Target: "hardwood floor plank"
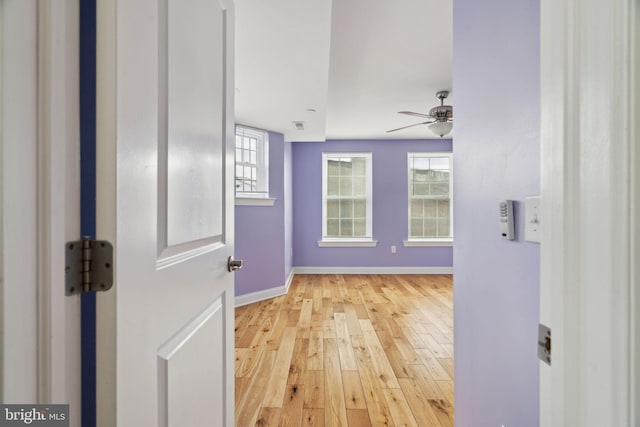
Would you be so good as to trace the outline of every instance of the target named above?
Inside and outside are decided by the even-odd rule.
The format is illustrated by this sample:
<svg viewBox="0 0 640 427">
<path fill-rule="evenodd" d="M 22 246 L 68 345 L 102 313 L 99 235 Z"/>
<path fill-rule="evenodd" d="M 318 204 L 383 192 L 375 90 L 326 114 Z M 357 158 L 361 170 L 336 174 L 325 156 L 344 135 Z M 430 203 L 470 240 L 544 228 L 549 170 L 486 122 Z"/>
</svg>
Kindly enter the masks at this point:
<svg viewBox="0 0 640 427">
<path fill-rule="evenodd" d="M 360 326 L 359 321 L 357 310 L 354 304 L 350 303 L 344 305 L 344 313 L 346 320 L 347 325 L 350 335 L 361 335 L 362 333 Z"/>
<path fill-rule="evenodd" d="M 287 314 L 287 326 L 297 326 L 300 318 L 301 313 L 301 309 L 291 309 Z"/>
<path fill-rule="evenodd" d="M 353 306 L 357 316 L 358 320 L 363 319 L 368 319 L 368 313 L 366 307 L 363 302 L 359 304 L 354 304 Z"/>
<path fill-rule="evenodd" d="M 236 346 L 235 351 L 235 377 L 242 377 L 242 375 L 239 375 L 239 371 L 242 362 L 246 356 L 248 352 L 248 348 L 237 348 Z"/>
<path fill-rule="evenodd" d="M 441 330 L 434 325 L 430 324 L 426 324 L 428 325 L 425 325 L 425 330 L 426 328 L 428 334 L 432 336 L 437 342 L 441 344 L 446 343 L 452 343 L 452 342 L 451 338 L 444 334 L 443 334 Z"/>
<path fill-rule="evenodd" d="M 445 350 L 445 352 L 448 356 L 448 358 L 454 359 L 454 352 L 453 343 L 440 343 L 441 347 Z"/>
<path fill-rule="evenodd" d="M 359 368 L 359 372 L 369 416 L 372 424 L 376 426 L 393 426 L 390 412 L 371 359 L 371 355 L 363 337 L 357 336 L 352 339 Z"/>
<path fill-rule="evenodd" d="M 235 402 L 237 408 L 241 400 L 247 392 L 247 386 L 250 381 L 250 378 L 236 378 L 235 381 L 235 386 L 234 390 L 235 396 Z"/>
<path fill-rule="evenodd" d="M 310 328 L 311 324 L 311 317 L 313 309 L 313 299 L 304 299 L 302 305 L 301 312 L 298 324 L 298 328 L 301 329 Z"/>
<path fill-rule="evenodd" d="M 236 405 L 236 426 L 254 426 L 261 408 L 261 404 L 270 378 L 271 369 L 275 358 L 275 351 L 266 351 L 261 354 L 255 375 L 252 376 L 246 387 L 247 391 Z"/>
<path fill-rule="evenodd" d="M 399 352 L 405 364 L 418 364 L 422 362 L 418 355 L 415 349 L 407 339 L 403 337 L 404 338 L 396 338 L 393 340 L 395 345 Z"/>
<path fill-rule="evenodd" d="M 335 283 L 333 279 L 333 275 L 321 275 L 322 293 L 323 299 L 327 298 L 331 299 L 332 298 L 333 290 Z"/>
<path fill-rule="evenodd" d="M 402 391 L 399 389 L 384 389 L 383 392 L 388 403 L 394 424 L 397 426 L 418 427 L 417 423 Z"/>
<path fill-rule="evenodd" d="M 247 325 L 240 334 L 236 331 L 236 348 L 248 348 L 253 341 L 257 333 L 261 328 L 259 325 Z"/>
<path fill-rule="evenodd" d="M 449 377 L 449 378 L 453 379 L 454 373 L 454 369 L 453 358 L 441 358 L 437 360 L 447 373 Z"/>
<path fill-rule="evenodd" d="M 324 347 L 325 367 L 324 371 L 325 385 L 325 426 L 347 426 L 346 411 L 346 405 L 339 359 L 339 354 L 336 339 L 327 337 L 324 341 Z"/>
<path fill-rule="evenodd" d="M 441 427 L 441 424 L 433 409 L 429 403 L 429 401 L 423 390 L 416 379 L 412 378 L 403 378 L 399 380 L 401 387 L 418 425 L 423 426 Z"/>
<path fill-rule="evenodd" d="M 257 427 L 270 427 L 277 426 L 280 419 L 281 412 L 280 408 L 267 407 L 263 407 L 260 411 L 256 420 L 255 425 Z"/>
<path fill-rule="evenodd" d="M 403 327 L 402 330 L 407 341 L 409 342 L 413 349 L 416 349 L 425 348 L 425 344 L 422 341 L 419 336 L 412 328 L 408 327 Z"/>
<path fill-rule="evenodd" d="M 324 338 L 329 338 L 336 339 L 337 337 L 335 323 L 334 319 L 329 320 L 324 320 L 323 323 L 323 330 Z"/>
<path fill-rule="evenodd" d="M 441 359 L 437 359 L 429 350 L 425 348 L 416 350 L 423 363 L 429 371 L 432 377 L 436 380 L 451 380 L 451 377 L 443 367 L 440 362 Z"/>
<path fill-rule="evenodd" d="M 308 353 L 307 362 L 307 370 L 324 370 L 324 348 L 323 341 L 324 337 L 322 331 L 311 331 L 309 341 Z"/>
<path fill-rule="evenodd" d="M 282 341 L 279 347 L 273 367 L 269 384 L 265 392 L 265 396 L 263 406 L 270 407 L 281 407 L 286 387 L 287 381 L 295 340 L 297 329 L 293 327 L 287 327 L 282 336 Z"/>
<path fill-rule="evenodd" d="M 324 409 L 324 395 L 325 391 L 324 382 L 324 374 L 323 370 L 308 370 L 305 375 L 304 381 L 305 389 L 304 402 L 303 407 L 307 408 Z"/>
<path fill-rule="evenodd" d="M 324 409 L 314 408 L 303 408 L 303 414 L 301 427 L 324 427 Z"/>
<path fill-rule="evenodd" d="M 347 409 L 348 427 L 371 427 L 372 425 L 368 413 L 365 409 Z"/>
<path fill-rule="evenodd" d="M 369 320 L 360 320 L 361 327 L 363 331 L 363 338 L 371 354 L 371 359 L 373 363 L 373 367 L 376 372 L 378 380 L 383 388 L 400 388 L 393 370 L 385 352 L 371 323 Z"/>
<path fill-rule="evenodd" d="M 430 398 L 429 403 L 441 423 L 442 427 L 454 427 L 454 417 L 453 408 L 449 402 L 445 399 L 431 400 Z"/>
<path fill-rule="evenodd" d="M 452 406 L 454 406 L 454 391 L 452 382 L 448 381 L 436 381 L 437 384 L 443 394 Z"/>
<path fill-rule="evenodd" d="M 313 295 L 312 296 L 313 304 L 312 313 L 315 314 L 322 315 L 322 288 L 316 284 L 314 287 Z"/>
<path fill-rule="evenodd" d="M 449 353 L 434 339 L 432 335 L 428 334 L 421 334 L 420 337 L 425 344 L 426 348 L 430 351 L 433 356 L 437 358 L 443 358 L 450 357 Z"/>
<path fill-rule="evenodd" d="M 360 374 L 356 371 L 344 371 L 343 369 L 342 374 L 344 389 L 345 400 L 347 409 L 366 409 L 366 403 L 364 398 L 364 394 L 360 378 Z"/>
<path fill-rule="evenodd" d="M 357 370 L 357 366 L 349 332 L 346 320 L 346 316 L 345 313 L 335 313 L 334 316 L 338 348 L 340 357 L 340 363 L 343 371 Z"/>
<path fill-rule="evenodd" d="M 438 399 L 445 398 L 441 391 L 436 382 L 431 375 L 428 370 L 424 365 L 413 365 L 409 368 L 413 375 L 412 377 L 420 388 L 424 394 L 427 399 Z"/>
<path fill-rule="evenodd" d="M 304 384 L 289 384 L 282 405 L 282 409 L 280 419 L 278 426 L 283 427 L 297 427 L 301 425 L 302 421 L 302 417 L 304 396 Z"/>
<path fill-rule="evenodd" d="M 271 333 L 268 337 L 265 342 L 265 350 L 277 350 L 282 340 L 282 334 L 283 334 L 288 322 L 287 316 L 282 315 L 278 312 L 275 322 L 272 328 Z"/>
<path fill-rule="evenodd" d="M 309 339 L 307 338 L 296 338 L 291 360 L 287 382 L 289 384 L 296 384 L 303 383 L 304 376 L 306 372 L 308 359 Z"/>
<path fill-rule="evenodd" d="M 322 319 L 325 320 L 333 320 L 333 312 L 332 301 L 330 297 L 329 298 L 323 297 L 322 302 Z"/>
</svg>

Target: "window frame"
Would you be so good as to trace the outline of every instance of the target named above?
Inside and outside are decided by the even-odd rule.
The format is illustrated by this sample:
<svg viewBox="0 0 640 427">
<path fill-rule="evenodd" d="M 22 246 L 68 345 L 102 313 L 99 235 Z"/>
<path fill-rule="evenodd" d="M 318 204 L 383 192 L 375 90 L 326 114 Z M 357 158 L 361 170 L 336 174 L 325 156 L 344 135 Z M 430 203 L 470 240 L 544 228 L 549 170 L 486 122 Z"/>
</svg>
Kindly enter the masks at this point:
<svg viewBox="0 0 640 427">
<path fill-rule="evenodd" d="M 408 247 L 425 246 L 453 246 L 454 234 L 453 211 L 454 207 L 453 190 L 453 153 L 449 152 L 407 152 L 407 240 L 403 241 L 404 246 Z M 411 237 L 411 224 L 412 218 L 411 207 L 411 203 L 414 198 L 412 195 L 412 185 L 411 160 L 417 157 L 424 158 L 441 158 L 445 157 L 449 159 L 449 190 L 448 194 L 449 204 L 449 237 Z M 438 199 L 438 197 L 421 197 L 421 199 Z"/>
<path fill-rule="evenodd" d="M 369 247 L 376 246 L 378 242 L 373 239 L 373 223 L 372 210 L 373 204 L 372 179 L 373 175 L 372 168 L 372 152 L 322 152 L 322 238 L 318 242 L 318 247 L 359 247 L 357 246 Z M 365 208 L 365 236 L 361 237 L 331 237 L 327 236 L 327 209 L 329 197 L 328 196 L 328 161 L 334 159 L 345 158 L 346 157 L 356 157 L 365 159 L 366 174 L 365 189 L 365 195 L 366 199 Z"/>
<path fill-rule="evenodd" d="M 241 125 L 236 125 L 235 129 L 234 140 L 234 193 L 237 205 L 273 206 L 275 199 L 269 198 L 269 136 L 267 131 L 262 130 Z M 248 192 L 242 191 L 238 191 L 236 184 L 237 176 L 236 170 L 238 166 L 247 166 L 251 166 L 255 165 L 256 171 L 256 181 L 259 191 Z M 252 163 L 238 162 L 237 155 L 237 149 L 244 149 L 237 146 L 237 138 L 244 136 L 248 136 L 256 139 L 256 164 Z"/>
</svg>

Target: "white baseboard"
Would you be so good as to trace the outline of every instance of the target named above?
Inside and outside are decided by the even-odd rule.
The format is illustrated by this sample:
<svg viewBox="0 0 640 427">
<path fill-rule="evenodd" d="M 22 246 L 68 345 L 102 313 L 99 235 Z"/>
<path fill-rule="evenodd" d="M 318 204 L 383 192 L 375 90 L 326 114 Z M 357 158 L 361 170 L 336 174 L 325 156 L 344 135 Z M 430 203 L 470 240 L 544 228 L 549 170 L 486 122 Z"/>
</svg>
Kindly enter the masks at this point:
<svg viewBox="0 0 640 427">
<path fill-rule="evenodd" d="M 238 296 L 235 297 L 235 307 L 239 307 L 245 305 L 261 301 L 283 295 L 287 294 L 288 291 L 294 276 L 294 270 L 292 269 L 284 285 L 255 292 Z"/>
<path fill-rule="evenodd" d="M 453 274 L 453 267 L 294 267 L 292 271 L 296 274 Z"/>
</svg>

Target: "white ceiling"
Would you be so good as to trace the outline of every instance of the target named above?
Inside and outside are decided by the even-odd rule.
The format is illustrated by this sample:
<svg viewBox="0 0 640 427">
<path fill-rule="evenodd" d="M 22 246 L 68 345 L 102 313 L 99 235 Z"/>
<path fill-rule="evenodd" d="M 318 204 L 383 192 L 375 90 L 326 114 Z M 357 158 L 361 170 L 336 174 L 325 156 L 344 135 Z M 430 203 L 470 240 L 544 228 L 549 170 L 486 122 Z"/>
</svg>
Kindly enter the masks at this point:
<svg viewBox="0 0 640 427">
<path fill-rule="evenodd" d="M 327 139 L 391 139 L 436 138 L 425 125 L 391 133 L 386 130 L 421 122 L 420 118 L 397 114 L 401 109 L 425 113 L 440 102 L 434 97 L 437 90 L 451 90 L 452 72 L 452 0 L 446 0 L 250 0 L 236 0 L 235 114 L 237 123 L 284 133 L 286 141 L 321 141 Z M 304 131 L 296 130 L 292 121 L 304 121 Z M 453 93 L 445 103 L 453 105 Z"/>
</svg>

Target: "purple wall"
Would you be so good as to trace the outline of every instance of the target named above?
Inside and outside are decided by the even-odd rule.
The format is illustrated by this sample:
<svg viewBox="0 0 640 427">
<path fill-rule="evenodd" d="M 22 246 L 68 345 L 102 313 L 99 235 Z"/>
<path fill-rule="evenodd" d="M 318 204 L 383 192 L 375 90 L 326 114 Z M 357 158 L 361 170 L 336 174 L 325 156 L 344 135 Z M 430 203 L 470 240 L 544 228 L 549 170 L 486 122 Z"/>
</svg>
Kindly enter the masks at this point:
<svg viewBox="0 0 640 427">
<path fill-rule="evenodd" d="M 316 142 L 293 142 L 293 266 L 317 266 L 415 266 L 452 267 L 452 247 L 403 247 L 403 240 L 407 239 L 408 230 L 407 221 L 408 213 L 407 152 L 451 152 L 451 140 L 381 140 L 371 141 L 355 140 Z M 322 152 L 372 152 L 373 188 L 373 238 L 378 241 L 377 247 L 342 248 L 318 247 L 316 242 L 322 238 Z M 397 246 L 397 253 L 391 254 L 391 245 Z"/>
<path fill-rule="evenodd" d="M 291 143 L 285 143 L 282 134 L 269 132 L 269 186 L 270 196 L 276 199 L 274 206 L 235 206 L 235 257 L 244 261 L 244 267 L 235 273 L 235 295 L 237 296 L 285 285 L 286 280 L 285 269 L 286 262 L 285 251 L 285 202 L 285 147 Z"/>
<path fill-rule="evenodd" d="M 540 164 L 539 155 L 539 2 L 535 0 L 455 0 L 454 5 L 454 45 L 455 147 L 454 152 L 455 236 L 454 249 L 455 405 L 456 427 L 499 426 L 537 427 L 539 423 L 539 363 L 536 357 L 537 328 L 539 316 L 539 245 L 524 241 L 523 201 L 525 197 L 539 193 Z M 501 240 L 498 235 L 498 202 L 501 198 L 519 201 L 516 211 L 516 241 Z"/>
</svg>

